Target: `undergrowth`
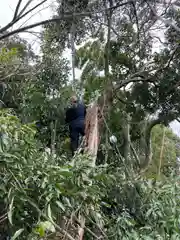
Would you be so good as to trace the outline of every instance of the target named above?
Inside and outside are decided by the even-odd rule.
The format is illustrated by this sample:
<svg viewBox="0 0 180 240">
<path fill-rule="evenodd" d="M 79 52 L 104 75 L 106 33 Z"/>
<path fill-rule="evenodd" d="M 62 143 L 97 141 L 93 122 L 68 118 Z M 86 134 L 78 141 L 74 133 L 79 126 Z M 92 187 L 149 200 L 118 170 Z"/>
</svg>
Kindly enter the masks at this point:
<svg viewBox="0 0 180 240">
<path fill-rule="evenodd" d="M 78 156 L 74 159 L 68 159 L 62 156 L 54 156 L 42 150 L 40 145 L 35 138 L 36 131 L 34 125 L 22 125 L 18 118 L 6 112 L 2 112 L 0 118 L 1 143 L 0 146 L 0 164 L 1 168 L 0 181 L 0 229 L 1 235 L 6 234 L 12 236 L 12 239 L 27 239 L 31 240 L 46 239 L 55 239 L 56 235 L 63 236 L 67 239 L 75 239 L 80 224 L 79 220 L 82 215 L 85 219 L 85 235 L 84 239 L 128 239 L 132 240 L 143 239 L 180 239 L 180 202 L 179 198 L 180 192 L 179 177 L 175 176 L 173 172 L 167 177 L 162 180 L 156 181 L 153 179 L 142 178 L 135 173 L 126 174 L 126 167 L 120 163 L 118 167 L 113 167 L 109 165 L 101 165 L 93 167 L 90 159 L 86 156 Z"/>
</svg>

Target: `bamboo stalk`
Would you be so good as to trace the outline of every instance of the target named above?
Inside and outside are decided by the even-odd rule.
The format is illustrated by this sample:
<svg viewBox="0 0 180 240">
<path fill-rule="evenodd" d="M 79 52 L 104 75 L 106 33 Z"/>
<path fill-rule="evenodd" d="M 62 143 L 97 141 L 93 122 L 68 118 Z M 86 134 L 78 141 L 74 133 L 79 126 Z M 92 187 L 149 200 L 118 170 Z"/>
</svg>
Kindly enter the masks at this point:
<svg viewBox="0 0 180 240">
<path fill-rule="evenodd" d="M 74 42 L 75 32 L 75 25 L 74 20 L 72 23 L 70 36 L 71 46 L 72 63 L 72 72 L 73 84 L 74 89 L 75 87 L 75 46 Z"/>
</svg>

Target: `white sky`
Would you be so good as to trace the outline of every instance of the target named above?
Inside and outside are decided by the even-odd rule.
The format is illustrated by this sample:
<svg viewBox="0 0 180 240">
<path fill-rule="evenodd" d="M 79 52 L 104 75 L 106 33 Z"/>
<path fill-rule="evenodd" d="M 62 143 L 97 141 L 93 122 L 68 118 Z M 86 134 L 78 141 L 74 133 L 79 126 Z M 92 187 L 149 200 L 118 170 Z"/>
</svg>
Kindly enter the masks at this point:
<svg viewBox="0 0 180 240">
<path fill-rule="evenodd" d="M 47 2 L 40 7 L 31 14 L 30 14 L 12 28 L 15 29 L 21 26 L 25 26 L 41 21 L 48 19 L 53 15 L 53 10 L 55 2 L 54 0 L 47 0 Z M 18 0 L 4 0 L 0 0 L 0 2 L 2 1 L 0 11 L 0 26 L 2 27 L 8 23 L 9 22 L 10 22 L 13 17 L 14 10 L 17 4 Z M 30 33 L 20 33 L 19 35 L 30 43 L 33 49 L 36 53 L 39 53 L 40 47 L 40 40 L 34 35 Z M 43 0 L 33 0 L 30 6 L 29 5 L 29 9 L 41 2 Z M 42 28 L 40 26 L 29 30 L 30 31 L 40 32 Z M 70 61 L 70 51 L 67 50 L 65 54 L 65 55 Z M 22 3 L 22 7 L 29 1 L 27 0 L 23 0 Z"/>
<path fill-rule="evenodd" d="M 53 14 L 53 10 L 55 2 L 54 0 L 47 0 L 46 4 L 43 5 L 31 14 L 29 15 L 17 24 L 14 28 L 21 27 L 19 26 L 24 26 L 50 18 Z M 17 4 L 18 0 L 0 0 L 1 4 L 0 13 L 0 26 L 2 27 L 4 26 L 12 20 L 14 11 Z M 32 45 L 33 49 L 36 53 L 39 52 L 39 40 L 33 35 L 29 33 L 21 33 L 20 36 L 25 39 Z M 180 136 L 180 124 L 176 121 L 174 121 L 171 125 L 172 128 L 175 133 Z M 43 0 L 33 0 L 31 5 L 29 6 L 32 7 L 42 1 Z M 67 50 L 64 55 L 69 60 L 71 59 L 71 55 L 69 50 Z M 33 31 L 39 32 L 41 30 L 41 26 L 33 29 Z M 76 77 L 80 77 L 80 71 L 76 70 Z M 28 1 L 29 0 L 25 0 L 21 1 L 23 2 L 22 6 L 24 6 Z M 157 45 L 156 46 L 157 51 L 159 47 L 158 45 Z"/>
<path fill-rule="evenodd" d="M 51 4 L 53 1 L 51 0 L 49 1 L 47 1 L 47 3 L 38 8 L 31 14 L 30 14 L 21 21 L 16 25 L 15 25 L 14 29 L 19 27 L 21 26 L 25 26 L 40 21 L 47 19 L 52 15 L 52 13 L 51 8 L 52 10 Z M 14 11 L 17 4 L 18 0 L 0 0 L 1 4 L 0 13 L 0 26 L 2 27 L 12 20 Z M 25 33 L 21 33 L 20 36 L 25 39 L 29 41 L 33 47 L 34 50 L 36 51 L 40 50 L 39 49 L 38 39 L 34 36 L 31 34 Z M 38 0 L 33 0 L 32 4 L 28 7 L 30 8 L 42 1 Z M 37 27 L 32 30 L 39 32 L 41 29 L 41 27 Z M 23 0 L 22 3 L 22 7 L 29 1 L 27 0 Z"/>
</svg>

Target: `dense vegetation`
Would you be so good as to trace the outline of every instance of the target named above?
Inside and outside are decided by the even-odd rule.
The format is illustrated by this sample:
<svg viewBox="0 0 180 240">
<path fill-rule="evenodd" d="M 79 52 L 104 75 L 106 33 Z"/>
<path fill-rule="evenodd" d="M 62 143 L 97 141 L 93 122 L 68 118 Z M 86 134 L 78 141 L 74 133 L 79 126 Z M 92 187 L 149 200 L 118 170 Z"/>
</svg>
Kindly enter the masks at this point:
<svg viewBox="0 0 180 240">
<path fill-rule="evenodd" d="M 56 7 L 51 18 L 46 21 L 11 30 L 11 27 L 48 1 L 43 1 L 34 6 L 30 0 L 26 2 L 19 0 L 12 21 L 4 27 L 0 28 L 0 141 L 0 239 L 4 239 L 7 235 L 14 239 L 36 240 L 45 239 L 81 239 L 78 233 L 80 228 L 84 228 L 83 239 L 135 239 L 180 239 L 180 202 L 179 169 L 178 160 L 180 156 L 180 138 L 173 133 L 169 125 L 172 121 L 180 119 L 180 47 L 180 14 L 178 1 L 143 0 L 131 1 L 102 0 L 56 1 Z M 103 116 L 103 123 L 100 129 L 101 139 L 95 167 L 92 163 L 92 159 L 86 155 L 77 155 L 72 159 L 69 147 L 68 129 L 64 121 L 65 110 L 69 103 L 69 98 L 73 92 L 79 94 L 84 91 L 84 103 L 89 104 L 95 99 L 104 107 Z M 35 53 L 30 45 L 17 34 L 32 28 L 38 25 L 43 25 L 42 31 L 39 35 L 41 54 Z M 76 45 L 74 67 L 81 69 L 81 75 L 71 81 L 71 65 L 63 54 L 72 44 L 72 40 Z M 108 138 L 115 134 L 118 143 L 111 144 Z M 158 43 L 158 51 L 153 50 Z"/>
</svg>

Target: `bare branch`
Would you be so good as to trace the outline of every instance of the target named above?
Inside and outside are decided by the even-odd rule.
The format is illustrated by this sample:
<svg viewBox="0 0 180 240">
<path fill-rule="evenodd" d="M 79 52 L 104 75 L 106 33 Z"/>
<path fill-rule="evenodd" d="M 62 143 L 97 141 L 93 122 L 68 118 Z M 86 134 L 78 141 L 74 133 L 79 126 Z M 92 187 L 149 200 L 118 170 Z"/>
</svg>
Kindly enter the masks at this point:
<svg viewBox="0 0 180 240">
<path fill-rule="evenodd" d="M 38 10 L 33 14 L 24 22 L 18 27 L 20 28 L 24 26 L 22 25 L 24 25 L 31 19 L 36 15 L 42 11 L 43 10 L 48 8 L 50 6 L 45 7 L 43 8 Z M 22 16 L 22 18 L 23 18 L 23 17 Z"/>
<path fill-rule="evenodd" d="M 72 14 L 67 14 L 65 15 L 64 15 L 60 17 L 46 20 L 35 23 L 18 29 L 12 31 L 4 34 L 0 36 L 0 40 L 2 40 L 15 34 L 19 34 L 18 33 L 26 31 L 26 30 L 34 28 L 42 25 L 47 25 L 45 24 L 60 22 L 62 20 L 70 19 L 72 18 Z M 88 15 L 86 14 L 75 14 L 75 17 L 86 16 Z"/>
<path fill-rule="evenodd" d="M 27 15 L 31 12 L 38 8 L 40 6 L 48 0 L 43 0 L 43 1 L 36 5 L 32 8 L 26 12 L 22 15 L 21 14 L 23 13 L 22 10 L 20 14 L 16 16 L 16 18 L 13 17 L 13 20 L 5 26 L 4 27 L 0 29 L 0 34 L 4 34 L 2 33 L 6 31 L 16 23 Z M 30 1 L 28 1 L 28 3 L 32 2 L 32 0 Z M 26 9 L 25 7 L 24 11 Z M 14 15 L 15 17 L 15 14 Z"/>
<path fill-rule="evenodd" d="M 178 118 L 176 118 L 176 122 L 177 120 L 180 124 L 180 119 Z"/>
<path fill-rule="evenodd" d="M 118 8 L 127 4 L 132 3 L 132 1 L 133 0 L 122 3 L 116 4 L 116 5 L 109 8 L 107 8 L 94 12 L 89 12 L 75 13 L 69 12 L 65 13 L 59 17 L 55 18 L 49 19 L 32 24 L 18 29 L 12 31 L 8 33 L 2 33 L 6 31 L 16 23 L 31 12 L 48 0 L 43 0 L 42 2 L 38 4 L 22 15 L 16 18 L 16 20 L 12 21 L 2 28 L 0 30 L 0 34 L 3 34 L 0 36 L 0 40 L 2 40 L 15 34 L 26 31 L 26 30 L 34 28 L 45 24 L 58 22 L 64 20 L 80 17 L 83 17 L 92 16 L 92 14 L 100 13 L 101 12 L 105 12 L 109 10 L 114 10 Z"/>
<path fill-rule="evenodd" d="M 0 220 L 0 224 L 2 224 L 7 218 L 7 216 L 1 219 Z"/>
<path fill-rule="evenodd" d="M 48 0 L 43 0 L 43 1 L 36 5 L 32 8 L 26 12 L 22 15 L 21 14 L 20 12 L 19 19 L 18 21 L 23 18 L 30 13 L 36 9 L 47 1 Z"/>
<path fill-rule="evenodd" d="M 22 0 L 19 0 L 16 7 L 13 19 L 12 21 L 14 21 L 17 17 L 20 6 L 22 2 Z"/>
<path fill-rule="evenodd" d="M 164 23 L 172 27 L 178 32 L 180 32 L 180 28 L 174 23 L 171 21 L 167 19 L 165 19 L 157 14 L 156 10 L 154 9 L 148 1 L 149 0 L 145 0 L 152 12 L 157 19 L 158 20 L 160 20 Z"/>
<path fill-rule="evenodd" d="M 147 82 L 153 82 L 154 83 L 154 81 L 152 79 L 152 77 L 146 78 L 141 78 L 137 77 L 137 78 L 130 79 L 132 78 L 124 80 L 119 83 L 116 87 L 115 90 L 116 90 L 123 87 L 127 86 L 129 83 L 136 82 L 142 82 L 140 81 Z"/>
<path fill-rule="evenodd" d="M 180 7 L 180 3 L 179 0 L 171 2 L 173 1 L 171 0 L 164 1 L 160 0 L 156 0 L 158 4 L 159 4 L 167 5 L 167 7 L 170 7 L 170 5 Z"/>
<path fill-rule="evenodd" d="M 1 216 L 0 215 L 0 219 L 4 219 L 8 214 L 6 213 Z"/>
<path fill-rule="evenodd" d="M 167 44 L 166 43 L 162 41 L 160 37 L 156 36 L 154 36 L 152 37 L 158 39 L 159 42 L 163 45 Z"/>
<path fill-rule="evenodd" d="M 29 0 L 26 4 L 21 11 L 18 16 L 21 16 L 27 8 L 31 3 L 33 0 Z"/>
<path fill-rule="evenodd" d="M 180 45 L 179 43 L 172 53 L 169 59 L 169 60 L 166 65 L 164 69 L 168 68 L 173 60 L 176 53 L 180 46 Z"/>
<path fill-rule="evenodd" d="M 145 70 L 140 71 L 133 74 L 127 79 L 121 80 L 120 83 L 119 83 L 115 86 L 115 90 L 117 90 L 123 87 L 124 87 L 130 83 L 135 82 L 142 82 L 140 81 L 147 82 L 152 82 L 154 85 L 155 83 L 154 79 L 153 79 L 159 69 L 152 75 L 151 75 L 148 77 L 145 76 L 145 72 L 147 74 Z M 150 72 L 152 72 L 155 70 L 153 69 L 148 72 L 150 75 Z"/>
</svg>

